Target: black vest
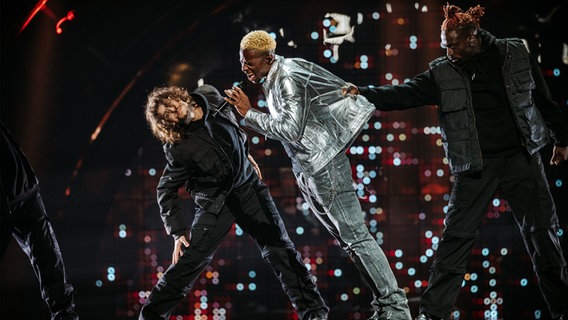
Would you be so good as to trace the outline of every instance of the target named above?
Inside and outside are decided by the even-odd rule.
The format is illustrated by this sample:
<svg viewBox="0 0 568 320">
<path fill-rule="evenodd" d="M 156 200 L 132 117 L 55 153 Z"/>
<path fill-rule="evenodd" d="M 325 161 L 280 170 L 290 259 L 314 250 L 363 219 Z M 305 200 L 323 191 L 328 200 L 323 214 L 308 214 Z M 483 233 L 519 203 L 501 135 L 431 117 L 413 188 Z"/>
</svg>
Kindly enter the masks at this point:
<svg viewBox="0 0 568 320">
<path fill-rule="evenodd" d="M 483 165 L 482 156 L 476 128 L 469 78 L 463 74 L 459 68 L 444 56 L 430 62 L 430 69 L 440 90 L 439 117 L 443 144 L 449 164 L 453 174 L 465 174 L 480 171 Z M 549 138 L 545 123 L 533 100 L 532 91 L 536 86 L 532 74 L 529 54 L 521 40 L 517 39 L 496 39 L 495 43 L 504 59 L 502 70 L 505 88 L 512 111 L 521 136 L 523 145 L 532 155 L 549 142 Z"/>
</svg>

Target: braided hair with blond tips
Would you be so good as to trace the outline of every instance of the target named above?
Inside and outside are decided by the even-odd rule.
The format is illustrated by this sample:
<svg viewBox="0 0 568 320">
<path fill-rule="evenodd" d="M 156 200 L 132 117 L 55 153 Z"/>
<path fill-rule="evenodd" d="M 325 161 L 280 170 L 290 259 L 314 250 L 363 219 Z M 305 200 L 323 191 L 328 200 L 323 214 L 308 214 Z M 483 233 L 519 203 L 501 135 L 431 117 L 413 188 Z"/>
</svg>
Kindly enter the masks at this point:
<svg viewBox="0 0 568 320">
<path fill-rule="evenodd" d="M 469 8 L 465 13 L 459 6 L 451 5 L 447 2 L 443 8 L 445 19 L 442 23 L 441 30 L 446 31 L 455 31 L 459 34 L 462 30 L 466 30 L 477 29 L 480 27 L 480 18 L 485 14 L 484 8 L 479 5 Z"/>
</svg>

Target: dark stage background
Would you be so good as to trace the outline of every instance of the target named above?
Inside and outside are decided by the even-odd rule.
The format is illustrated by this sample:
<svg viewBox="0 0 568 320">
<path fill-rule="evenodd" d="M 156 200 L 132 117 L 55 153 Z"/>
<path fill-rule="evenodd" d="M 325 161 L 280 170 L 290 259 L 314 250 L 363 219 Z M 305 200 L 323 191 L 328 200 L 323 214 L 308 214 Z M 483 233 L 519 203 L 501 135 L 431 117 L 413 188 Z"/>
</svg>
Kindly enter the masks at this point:
<svg viewBox="0 0 568 320">
<path fill-rule="evenodd" d="M 147 94 L 155 85 L 176 84 L 193 89 L 202 81 L 223 89 L 244 78 L 237 58 L 240 38 L 250 30 L 263 29 L 273 33 L 278 43 L 277 54 L 314 61 L 348 81 L 361 85 L 398 83 L 426 69 L 429 61 L 445 53 L 439 45 L 439 26 L 443 18 L 442 1 L 202 1 L 161 0 L 151 1 L 51 1 L 21 30 L 36 2 L 28 1 L 2 2 L 1 117 L 22 145 L 38 175 L 45 202 L 59 240 L 70 279 L 77 290 L 77 306 L 82 319 L 135 319 L 146 295 L 169 264 L 173 242 L 163 229 L 155 199 L 155 187 L 164 164 L 161 147 L 148 130 L 141 110 Z M 428 272 L 441 232 L 452 177 L 445 162 L 434 105 L 402 112 L 376 113 L 347 153 L 352 161 L 354 178 L 369 227 L 389 257 L 400 286 L 406 289 L 414 316 L 417 312 L 420 294 L 427 284 Z M 454 319 L 549 319 L 520 236 L 506 202 L 497 195 L 487 211 L 454 314 Z M 371 295 L 346 254 L 308 211 L 290 172 L 290 164 L 279 143 L 249 131 L 253 153 L 279 206 L 288 230 L 331 308 L 331 319 L 367 319 Z M 235 226 L 200 280 L 172 319 L 194 320 L 229 319 L 297 319 L 292 307 L 251 241 Z M 538 57 L 554 98 L 565 110 L 568 102 L 566 3 L 559 0 L 534 1 L 529 4 L 503 0 L 478 2 L 488 10 L 481 25 L 499 37 L 512 36 L 525 39 L 532 53 Z M 30 265 L 14 240 L 0 265 L 0 319 L 49 319 Z M 568 166 L 546 167 L 562 226 L 559 235 L 568 252 Z M 264 108 L 264 98 L 258 87 L 246 82 L 245 90 L 258 107 Z M 60 23 L 62 34 L 56 34 L 57 21 L 72 11 L 74 19 Z M 471 1 L 455 1 L 463 10 L 479 3 Z M 191 218 L 191 199 L 187 200 L 184 204 Z M 326 33 L 331 33 L 331 44 L 323 44 Z M 541 152 L 548 164 L 549 148 Z"/>
</svg>

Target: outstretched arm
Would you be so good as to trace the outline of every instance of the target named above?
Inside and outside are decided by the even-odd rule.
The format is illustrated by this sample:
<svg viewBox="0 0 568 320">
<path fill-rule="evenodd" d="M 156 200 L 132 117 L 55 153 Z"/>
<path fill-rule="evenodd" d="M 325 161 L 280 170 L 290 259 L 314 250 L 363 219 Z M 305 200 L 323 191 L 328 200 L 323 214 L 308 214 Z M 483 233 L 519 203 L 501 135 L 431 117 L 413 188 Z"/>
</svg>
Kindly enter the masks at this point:
<svg viewBox="0 0 568 320">
<path fill-rule="evenodd" d="M 439 104 L 439 91 L 431 73 L 428 70 L 410 79 L 404 83 L 396 85 L 383 85 L 375 87 L 365 87 L 357 86 L 352 83 L 348 83 L 342 87 L 342 91 L 343 95 L 363 95 L 379 110 L 385 111 L 402 110 L 427 105 L 435 105 Z"/>
</svg>

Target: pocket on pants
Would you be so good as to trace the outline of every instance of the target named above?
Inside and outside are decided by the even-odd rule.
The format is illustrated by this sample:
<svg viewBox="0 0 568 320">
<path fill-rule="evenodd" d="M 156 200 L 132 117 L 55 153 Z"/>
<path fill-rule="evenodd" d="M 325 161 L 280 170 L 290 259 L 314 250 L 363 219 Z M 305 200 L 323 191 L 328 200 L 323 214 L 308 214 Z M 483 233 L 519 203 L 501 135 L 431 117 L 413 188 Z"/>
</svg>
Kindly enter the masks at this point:
<svg viewBox="0 0 568 320">
<path fill-rule="evenodd" d="M 212 241 L 210 234 L 211 230 L 211 226 L 207 225 L 199 224 L 195 224 L 197 225 L 192 226 L 190 234 L 190 241 L 189 239 L 190 246 L 189 247 L 201 252 L 209 250 L 211 245 Z"/>
<path fill-rule="evenodd" d="M 206 233 L 208 229 L 208 227 L 201 225 L 195 225 L 197 226 L 193 226 L 190 233 L 190 241 L 192 245 L 194 243 L 192 242 L 197 242 L 201 240 L 204 236 Z"/>
<path fill-rule="evenodd" d="M 322 172 L 317 173 L 317 176 L 308 178 L 307 181 L 310 194 L 314 200 L 316 200 L 324 209 L 329 210 L 332 204 L 335 197 L 336 191 L 333 185 L 332 180 L 330 173 L 326 170 L 322 170 Z"/>
</svg>

